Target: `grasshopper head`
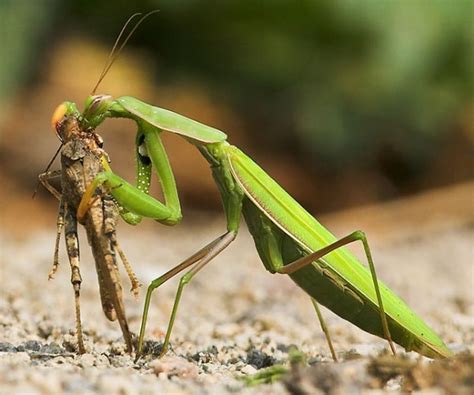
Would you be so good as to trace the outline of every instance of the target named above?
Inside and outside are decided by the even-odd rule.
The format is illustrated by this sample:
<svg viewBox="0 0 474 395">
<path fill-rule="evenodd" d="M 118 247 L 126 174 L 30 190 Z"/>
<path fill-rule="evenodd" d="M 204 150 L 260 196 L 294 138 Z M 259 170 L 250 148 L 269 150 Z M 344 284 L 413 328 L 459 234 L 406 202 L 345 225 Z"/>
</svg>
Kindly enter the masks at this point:
<svg viewBox="0 0 474 395">
<path fill-rule="evenodd" d="M 75 104 L 67 101 L 60 104 L 55 110 L 51 119 L 51 125 L 53 130 L 56 134 L 61 142 L 67 141 L 73 132 L 78 124 L 78 119 L 80 114 Z"/>
</svg>

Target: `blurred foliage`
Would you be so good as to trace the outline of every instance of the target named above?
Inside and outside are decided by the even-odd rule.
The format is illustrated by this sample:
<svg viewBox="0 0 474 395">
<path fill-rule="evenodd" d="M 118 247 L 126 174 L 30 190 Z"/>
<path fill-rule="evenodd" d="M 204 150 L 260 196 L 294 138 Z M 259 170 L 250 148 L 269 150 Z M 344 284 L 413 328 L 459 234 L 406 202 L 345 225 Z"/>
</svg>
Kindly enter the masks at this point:
<svg viewBox="0 0 474 395">
<path fill-rule="evenodd" d="M 408 167 L 417 167 L 430 157 L 441 135 L 450 131 L 466 105 L 472 100 L 473 40 L 473 1 L 467 1 L 316 1 L 312 0 L 300 1 L 180 1 L 170 0 L 134 2 L 134 9 L 126 2 L 118 2 L 112 13 L 106 4 L 92 0 L 75 2 L 74 13 L 84 17 L 87 27 L 108 40 L 133 10 L 158 8 L 162 11 L 142 26 L 133 41 L 154 49 L 153 53 L 159 58 L 161 69 L 156 78 L 199 79 L 214 89 L 216 97 L 231 101 L 233 106 L 237 106 L 249 124 L 271 144 L 295 147 L 298 152 L 313 157 L 331 167 L 342 168 L 357 161 L 365 163 L 380 160 L 380 156 L 403 157 Z"/>
<path fill-rule="evenodd" d="M 34 52 L 34 30 L 54 16 L 49 45 L 69 34 L 98 38 L 110 46 L 126 19 L 137 11 L 161 10 L 138 28 L 127 46 L 137 46 L 147 50 L 156 71 L 155 79 L 162 86 L 169 82 L 198 84 L 208 87 L 214 100 L 226 103 L 237 112 L 246 130 L 251 131 L 253 140 L 273 151 L 275 156 L 284 151 L 288 152 L 312 173 L 339 175 L 349 168 L 375 169 L 393 182 L 416 176 L 438 155 L 449 133 L 459 129 L 473 103 L 473 1 L 451 1 L 303 0 L 298 2 L 287 0 L 212 0 L 138 0 L 134 1 L 72 0 L 59 4 L 52 0 L 3 2 L 1 4 L 2 20 L 18 18 L 18 30 L 9 34 L 16 39 L 3 44 L 21 50 L 18 56 L 34 70 L 38 65 L 28 61 Z M 2 57 L 1 64 L 10 64 L 10 70 L 20 73 L 22 68 L 14 65 L 12 60 Z M 18 17 L 28 3 L 30 21 Z M 0 72 L 2 84 L 6 74 L 3 68 Z M 16 74 L 7 77 L 14 82 Z"/>
<path fill-rule="evenodd" d="M 45 37 L 47 31 L 50 27 L 49 21 L 53 15 L 53 6 L 58 2 L 55 0 L 21 1 L 9 0 L 0 0 L 0 35 L 2 38 L 2 46 L 0 56 L 0 102 L 3 106 L 6 99 L 21 81 L 23 81 L 28 72 L 37 66 L 34 60 L 36 59 L 40 49 L 41 38 Z"/>
</svg>

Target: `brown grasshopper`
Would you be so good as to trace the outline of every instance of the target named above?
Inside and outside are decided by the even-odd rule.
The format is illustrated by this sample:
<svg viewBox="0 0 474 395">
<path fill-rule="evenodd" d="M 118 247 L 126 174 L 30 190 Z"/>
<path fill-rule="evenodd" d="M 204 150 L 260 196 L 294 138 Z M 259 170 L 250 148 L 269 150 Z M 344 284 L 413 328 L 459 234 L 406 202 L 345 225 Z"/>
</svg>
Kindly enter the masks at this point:
<svg viewBox="0 0 474 395">
<path fill-rule="evenodd" d="M 64 227 L 66 246 L 72 273 L 71 277 L 75 298 L 76 328 L 79 353 L 85 353 L 80 313 L 80 295 L 81 279 L 77 222 L 81 223 L 86 230 L 88 241 L 94 256 L 99 283 L 101 301 L 104 313 L 110 321 L 118 320 L 126 343 L 127 351 L 132 353 L 132 338 L 127 322 L 122 295 L 122 287 L 116 259 L 116 252 L 120 256 L 132 284 L 132 290 L 136 296 L 140 285 L 116 238 L 116 227 L 118 215 L 118 207 L 110 194 L 102 188 L 97 188 L 95 196 L 88 204 L 88 211 L 77 216 L 79 204 L 86 189 L 98 173 L 104 171 L 104 166 L 108 169 L 108 154 L 102 149 L 103 143 L 102 138 L 92 130 L 83 130 L 77 118 L 64 116 L 65 110 L 60 105 L 53 116 L 52 124 L 61 142 L 61 171 L 47 171 L 39 175 L 39 182 L 60 201 L 57 223 L 57 233 L 54 254 L 53 266 L 49 274 L 49 279 L 52 279 L 59 266 L 58 252 L 61 233 Z M 49 183 L 50 178 L 61 176 L 62 194 Z"/>
<path fill-rule="evenodd" d="M 61 231 L 65 229 L 66 246 L 72 273 L 71 278 L 75 295 L 76 327 L 79 353 L 85 353 L 80 314 L 80 290 L 81 282 L 79 252 L 79 243 L 77 233 L 77 222 L 85 227 L 89 244 L 92 250 L 95 261 L 103 310 L 107 318 L 112 321 L 118 320 L 126 343 L 127 351 L 132 353 L 132 338 L 128 325 L 123 302 L 121 282 L 116 260 L 116 252 L 120 256 L 132 285 L 131 291 L 137 296 L 140 284 L 116 239 L 116 226 L 120 208 L 107 189 L 103 185 L 92 191 L 91 183 L 100 172 L 111 171 L 108 162 L 108 155 L 103 149 L 103 139 L 94 131 L 95 127 L 88 123 L 86 117 L 73 115 L 65 102 L 57 107 L 52 118 L 52 126 L 61 142 L 60 148 L 47 167 L 46 171 L 39 175 L 39 180 L 44 187 L 60 201 L 53 265 L 48 278 L 53 279 L 59 265 L 58 253 Z M 92 92 L 94 93 L 133 33 L 143 21 L 159 10 L 153 10 L 144 15 L 140 13 L 133 14 L 124 25 L 115 42 L 108 59 Z M 98 96 L 99 100 L 94 100 L 89 108 L 91 115 L 101 115 L 100 99 L 104 96 Z M 56 156 L 61 151 L 61 171 L 48 171 Z M 62 194 L 50 184 L 49 180 L 54 177 L 61 177 Z M 142 16 L 125 36 L 123 43 L 121 41 L 129 25 L 137 16 Z M 72 113 L 78 113 L 77 109 Z"/>
</svg>

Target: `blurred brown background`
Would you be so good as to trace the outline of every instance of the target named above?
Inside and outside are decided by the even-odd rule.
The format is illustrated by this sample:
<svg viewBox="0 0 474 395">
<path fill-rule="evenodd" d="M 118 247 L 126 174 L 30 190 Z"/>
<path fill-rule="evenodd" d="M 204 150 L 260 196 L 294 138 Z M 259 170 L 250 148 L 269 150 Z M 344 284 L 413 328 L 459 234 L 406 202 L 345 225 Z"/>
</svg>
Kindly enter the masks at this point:
<svg viewBox="0 0 474 395">
<path fill-rule="evenodd" d="M 126 19 L 134 12 L 160 9 L 160 13 L 146 20 L 132 38 L 99 89 L 99 94 L 130 95 L 188 116 L 227 132 L 230 142 L 242 148 L 312 212 L 319 213 L 399 198 L 427 189 L 472 180 L 474 130 L 472 84 L 473 55 L 472 2 L 418 1 L 413 2 L 281 1 L 191 1 L 187 2 L 142 0 L 134 2 L 74 0 L 66 3 L 54 0 L 0 2 L 0 13 L 3 42 L 0 57 L 0 166 L 2 222 L 24 231 L 46 219 L 49 224 L 57 202 L 42 189 L 34 202 L 30 200 L 37 178 L 59 145 L 50 127 L 50 117 L 55 107 L 65 99 L 77 102 L 80 108 L 96 82 L 116 36 Z M 191 210 L 220 210 L 219 197 L 206 164 L 194 148 L 175 136 L 166 136 L 166 145 L 177 179 L 185 214 Z M 116 172 L 133 181 L 134 174 L 134 125 L 128 121 L 109 120 L 99 129 Z"/>
</svg>

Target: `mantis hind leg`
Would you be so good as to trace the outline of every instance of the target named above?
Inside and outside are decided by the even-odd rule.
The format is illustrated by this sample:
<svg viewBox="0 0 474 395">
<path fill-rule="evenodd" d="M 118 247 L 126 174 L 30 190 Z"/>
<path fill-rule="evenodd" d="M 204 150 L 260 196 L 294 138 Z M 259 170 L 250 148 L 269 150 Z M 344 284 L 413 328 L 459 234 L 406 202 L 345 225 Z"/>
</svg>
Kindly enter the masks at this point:
<svg viewBox="0 0 474 395">
<path fill-rule="evenodd" d="M 317 301 L 313 298 L 311 298 L 312 303 L 314 307 L 323 332 L 325 336 L 334 362 L 338 362 L 338 361 L 332 342 L 329 331 L 318 305 Z"/>
<path fill-rule="evenodd" d="M 160 357 L 165 354 L 169 345 L 169 341 L 183 290 L 185 285 L 189 283 L 194 276 L 198 272 L 215 257 L 225 249 L 236 237 L 236 231 L 229 231 L 216 239 L 160 277 L 152 281 L 148 287 L 146 296 L 137 350 L 136 361 L 140 358 L 142 352 L 144 335 L 145 331 L 151 297 L 152 292 L 157 288 L 186 268 L 195 264 L 194 267 L 181 277 L 175 299 Z"/>
<path fill-rule="evenodd" d="M 308 265 L 333 251 L 350 243 L 357 241 L 362 242 L 369 266 L 375 290 L 380 313 L 380 317 L 384 334 L 389 344 L 391 350 L 394 355 L 396 355 L 396 351 L 392 340 L 388 325 L 385 311 L 383 306 L 383 302 L 380 291 L 374 263 L 368 242 L 365 233 L 361 231 L 356 231 L 340 239 L 319 250 L 301 258 L 279 269 L 277 273 L 286 274 L 290 274 L 295 272 L 305 266 Z"/>
</svg>

